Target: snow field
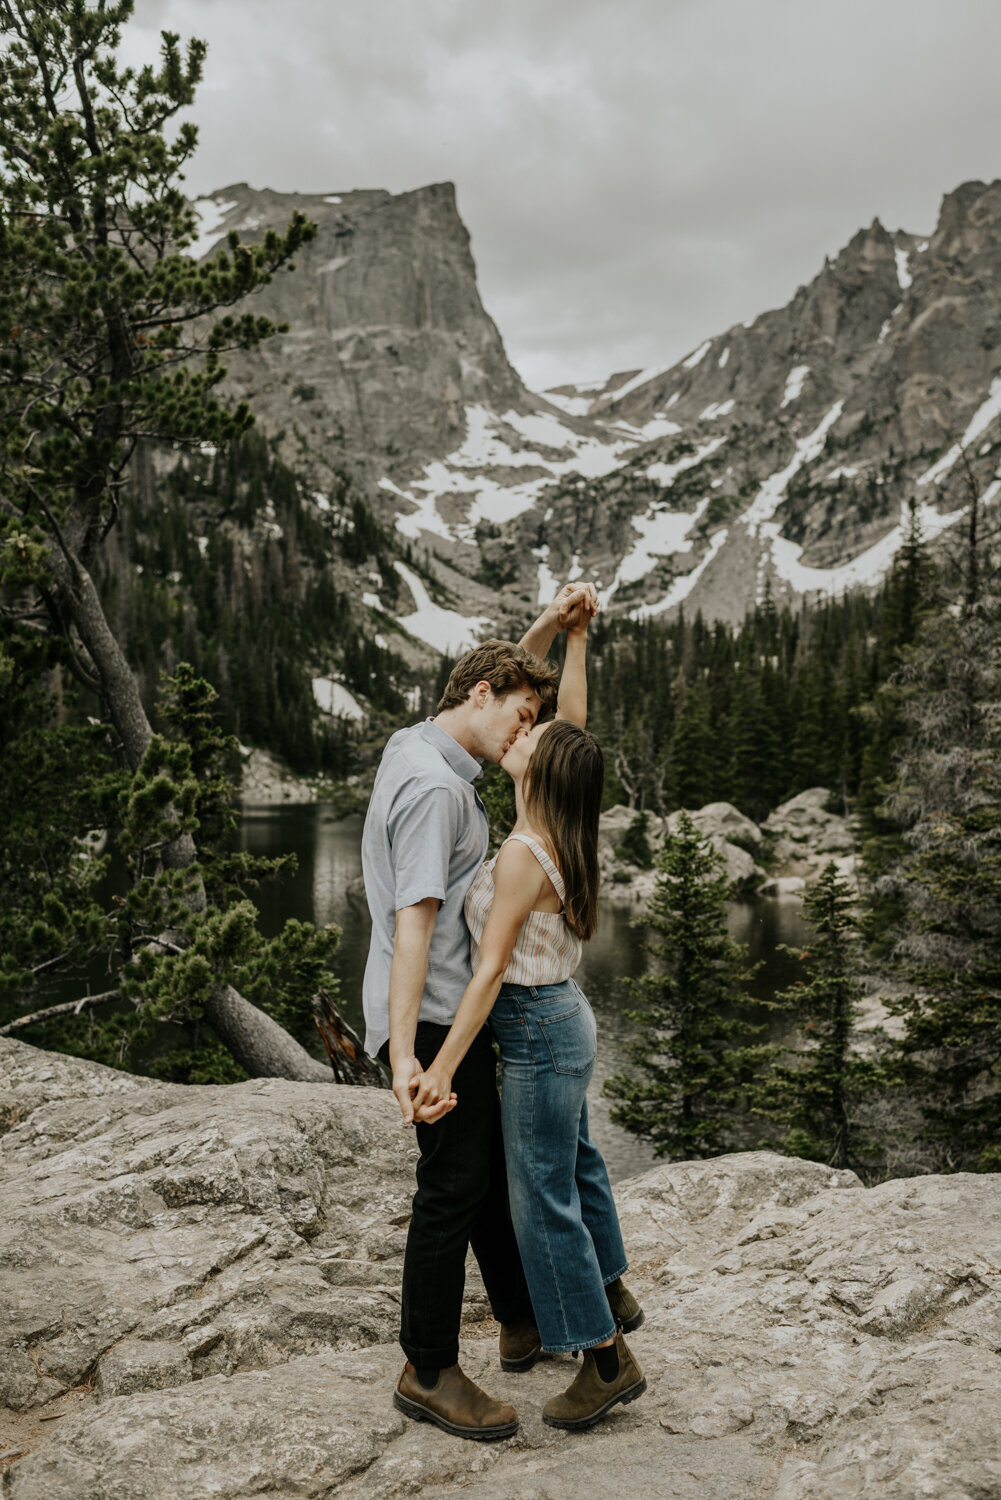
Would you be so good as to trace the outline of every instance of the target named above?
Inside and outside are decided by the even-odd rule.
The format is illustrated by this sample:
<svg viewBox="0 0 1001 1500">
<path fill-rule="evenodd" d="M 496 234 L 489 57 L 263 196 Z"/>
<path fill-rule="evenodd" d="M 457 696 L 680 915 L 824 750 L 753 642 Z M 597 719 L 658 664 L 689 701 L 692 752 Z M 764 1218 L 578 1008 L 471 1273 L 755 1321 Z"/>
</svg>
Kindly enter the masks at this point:
<svg viewBox="0 0 1001 1500">
<path fill-rule="evenodd" d="M 959 458 L 963 450 L 971 446 L 1001 413 L 1001 374 L 993 380 L 987 397 L 971 419 L 961 439 L 918 478 L 917 485 L 922 486 L 937 482 L 949 472 Z"/>
<path fill-rule="evenodd" d="M 491 621 L 484 617 L 466 617 L 433 603 L 422 581 L 412 570 L 397 561 L 394 566 L 414 597 L 416 608 L 410 615 L 399 617 L 399 624 L 413 636 L 447 655 L 456 655 L 471 648 Z"/>
<path fill-rule="evenodd" d="M 796 401 L 801 393 L 806 379 L 810 372 L 810 367 L 806 365 L 799 365 L 792 368 L 788 374 L 782 400 L 780 404 L 780 409 L 784 408 Z"/>
<path fill-rule="evenodd" d="M 357 701 L 344 685 L 334 680 L 320 677 L 312 680 L 313 696 L 321 711 L 329 714 L 354 720 L 362 720 L 365 716 L 364 711 Z"/>
</svg>

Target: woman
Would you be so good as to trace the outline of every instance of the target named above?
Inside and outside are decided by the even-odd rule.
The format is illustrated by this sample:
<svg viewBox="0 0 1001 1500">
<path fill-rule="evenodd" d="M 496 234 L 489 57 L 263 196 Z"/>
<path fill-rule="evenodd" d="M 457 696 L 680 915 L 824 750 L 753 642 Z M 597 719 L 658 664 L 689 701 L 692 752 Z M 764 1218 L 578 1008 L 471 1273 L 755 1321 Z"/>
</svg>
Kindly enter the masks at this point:
<svg viewBox="0 0 1001 1500">
<path fill-rule="evenodd" d="M 512 1215 L 543 1348 L 551 1352 L 583 1352 L 583 1366 L 568 1389 L 546 1403 L 542 1419 L 552 1427 L 588 1428 L 618 1403 L 633 1401 L 647 1384 L 622 1335 L 641 1323 L 643 1314 L 620 1280 L 627 1262 L 605 1165 L 588 1134 L 586 1091 L 596 1056 L 596 1025 L 588 1002 L 571 977 L 597 924 L 597 836 L 603 780 L 603 757 L 597 741 L 583 729 L 587 705 L 585 655 L 590 612 L 580 607 L 567 628 L 567 651 L 555 720 L 519 734 L 500 762 L 515 783 L 517 817 L 513 831 L 493 861 L 480 869 L 465 899 L 475 972 L 439 1054 L 420 1080 L 413 1104 L 426 1120 L 438 1118 L 452 1105 L 451 1077 L 488 1016 L 503 1061 L 502 1118 Z"/>
</svg>

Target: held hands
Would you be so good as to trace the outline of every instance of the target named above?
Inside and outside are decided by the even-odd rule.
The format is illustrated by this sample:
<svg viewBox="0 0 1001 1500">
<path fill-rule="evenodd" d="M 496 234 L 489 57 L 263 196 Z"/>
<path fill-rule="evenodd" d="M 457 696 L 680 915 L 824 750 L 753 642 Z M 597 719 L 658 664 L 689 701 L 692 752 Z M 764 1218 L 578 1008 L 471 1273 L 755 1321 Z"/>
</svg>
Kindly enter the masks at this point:
<svg viewBox="0 0 1001 1500">
<path fill-rule="evenodd" d="M 429 1068 L 411 1080 L 416 1086 L 412 1099 L 414 1118 L 424 1123 L 435 1123 L 457 1106 L 457 1094 L 451 1089 L 452 1075 L 439 1065 L 436 1059 Z"/>
<path fill-rule="evenodd" d="M 569 634 L 585 633 L 591 620 L 598 613 L 599 605 L 597 590 L 593 584 L 585 582 L 574 582 L 566 584 L 556 597 L 552 607 L 557 611 L 560 627 Z"/>
<path fill-rule="evenodd" d="M 394 1060 L 392 1088 L 401 1110 L 404 1124 L 435 1123 L 454 1108 L 457 1102 L 457 1095 L 451 1091 L 451 1078 L 433 1070 L 425 1074 L 415 1054 Z"/>
</svg>

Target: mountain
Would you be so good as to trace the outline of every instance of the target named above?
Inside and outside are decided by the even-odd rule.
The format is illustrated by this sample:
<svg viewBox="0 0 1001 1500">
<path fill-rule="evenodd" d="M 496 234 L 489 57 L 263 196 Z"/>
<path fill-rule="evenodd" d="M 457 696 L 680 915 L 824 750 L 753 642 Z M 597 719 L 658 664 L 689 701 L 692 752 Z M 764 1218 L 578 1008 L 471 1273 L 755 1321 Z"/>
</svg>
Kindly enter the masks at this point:
<svg viewBox="0 0 1001 1500">
<path fill-rule="evenodd" d="M 524 388 L 479 297 L 468 237 L 448 183 L 398 195 L 373 191 L 308 196 L 229 187 L 198 203 L 204 232 L 193 253 L 209 254 L 228 229 L 252 237 L 301 208 L 319 227 L 291 275 L 278 275 L 253 305 L 290 326 L 257 353 L 230 362 L 229 387 L 252 401 L 264 431 L 279 435 L 282 457 L 307 477 L 317 505 L 329 511 L 345 473 L 412 560 L 398 559 L 395 600 L 364 568 L 357 582 L 359 608 L 370 610 L 372 625 L 391 617 L 426 645 L 454 652 L 482 628 L 512 629 L 567 576 L 594 576 L 610 613 L 666 616 L 680 606 L 735 623 L 768 590 L 777 601 L 878 582 L 899 544 L 909 500 L 916 501 L 926 535 L 937 535 L 960 519 L 973 482 L 989 504 L 1001 486 L 1001 183 L 966 183 L 945 197 L 935 231 L 925 237 L 871 223 L 783 307 L 715 335 L 670 368 L 621 372 L 608 380 L 535 394 Z"/>
</svg>

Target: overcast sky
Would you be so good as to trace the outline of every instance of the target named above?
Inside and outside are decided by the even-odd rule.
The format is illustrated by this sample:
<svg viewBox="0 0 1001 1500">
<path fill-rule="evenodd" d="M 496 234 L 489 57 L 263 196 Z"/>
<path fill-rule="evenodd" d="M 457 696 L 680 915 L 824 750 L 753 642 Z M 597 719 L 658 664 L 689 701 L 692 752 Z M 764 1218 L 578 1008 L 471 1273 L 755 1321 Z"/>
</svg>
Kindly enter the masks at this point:
<svg viewBox="0 0 1001 1500">
<path fill-rule="evenodd" d="M 1001 176 L 1001 4 L 994 0 L 386 0 L 139 0 L 126 43 L 129 59 L 151 56 L 161 27 L 204 38 L 210 49 L 195 112 L 201 143 L 187 181 L 193 197 L 240 180 L 278 190 L 316 192 L 379 187 L 397 191 L 451 179 L 472 240 L 483 300 L 500 328 L 511 360 L 532 388 L 673 361 L 711 334 L 787 300 L 862 225 L 878 215 L 889 229 L 931 230 L 941 196 L 964 180 Z"/>
</svg>

